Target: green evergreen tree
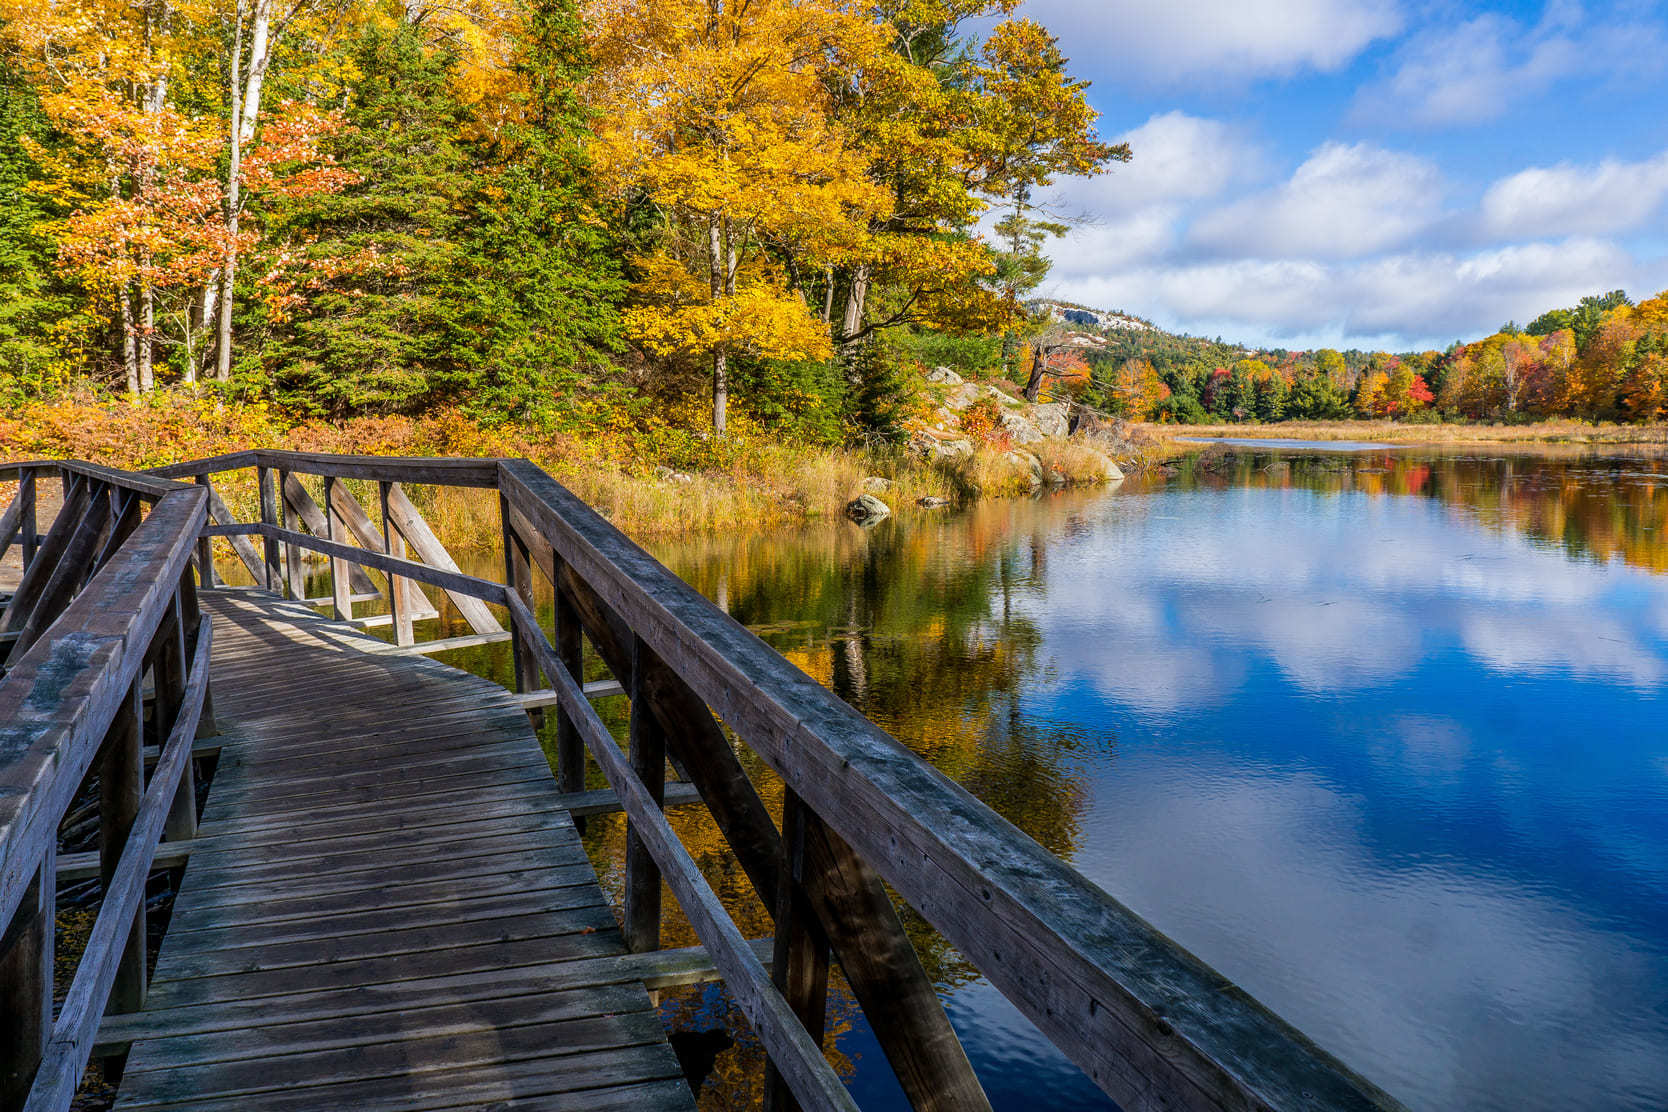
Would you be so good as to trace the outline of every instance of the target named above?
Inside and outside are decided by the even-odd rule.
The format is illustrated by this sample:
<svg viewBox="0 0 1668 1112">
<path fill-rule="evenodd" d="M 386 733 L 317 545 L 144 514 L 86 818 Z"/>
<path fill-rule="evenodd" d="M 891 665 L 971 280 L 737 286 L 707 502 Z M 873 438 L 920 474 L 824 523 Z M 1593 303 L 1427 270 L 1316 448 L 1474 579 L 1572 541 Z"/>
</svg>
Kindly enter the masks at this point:
<svg viewBox="0 0 1668 1112">
<path fill-rule="evenodd" d="M 56 386 L 61 363 L 52 328 L 72 311 L 69 292 L 55 274 L 53 249 L 39 226 L 52 215 L 44 201 L 31 190 L 37 179 L 37 168 L 27 152 L 24 140 L 49 141 L 49 128 L 35 94 L 10 60 L 0 53 L 0 396 L 41 395 Z"/>
<path fill-rule="evenodd" d="M 847 356 L 849 388 L 846 403 L 848 439 L 854 443 L 873 444 L 901 442 L 904 438 L 903 422 L 908 413 L 913 395 L 915 376 L 893 356 L 882 341 L 872 334 Z"/>
<path fill-rule="evenodd" d="M 468 142 L 472 121 L 453 90 L 453 58 L 427 48 L 416 30 L 405 26 L 368 31 L 355 48 L 354 67 L 361 75 L 345 110 L 351 129 L 335 139 L 333 153 L 361 181 L 337 195 L 310 199 L 278 218 L 290 234 L 310 239 L 309 262 L 317 275 L 306 306 L 285 327 L 273 351 L 273 388 L 280 403 L 330 416 L 356 412 L 412 413 L 455 403 L 477 418 L 563 421 L 575 408 L 563 404 L 583 388 L 606 385 L 602 354 L 617 345 L 615 307 L 623 289 L 603 221 L 591 212 L 584 110 L 576 94 L 586 63 L 579 21 L 569 0 L 539 0 L 518 63 L 530 89 L 522 116 L 490 144 Z"/>
<path fill-rule="evenodd" d="M 559 403 L 584 388 L 596 395 L 612 386 L 604 353 L 618 349 L 617 307 L 625 290 L 612 229 L 620 223 L 593 209 L 597 195 L 586 148 L 588 111 L 578 94 L 589 69 L 582 22 L 572 0 L 535 0 L 517 66 L 529 86 L 525 119 L 506 128 L 492 155 L 497 170 L 488 174 L 476 211 L 480 217 L 468 244 L 465 325 L 482 339 L 477 352 L 481 377 L 467 406 L 477 417 L 540 417 L 561 421 L 569 408 Z"/>
<path fill-rule="evenodd" d="M 472 345 L 452 283 L 465 265 L 461 236 L 474 168 L 459 137 L 468 116 L 449 89 L 451 59 L 443 53 L 429 54 L 416 31 L 405 26 L 367 31 L 354 49 L 353 65 L 361 75 L 344 110 L 350 128 L 331 143 L 336 159 L 361 180 L 338 194 L 311 198 L 277 217 L 285 233 L 312 240 L 306 255 L 314 288 L 274 349 L 273 391 L 281 403 L 297 409 L 338 416 L 356 411 L 411 412 L 462 397 L 471 377 L 456 355 Z"/>
</svg>

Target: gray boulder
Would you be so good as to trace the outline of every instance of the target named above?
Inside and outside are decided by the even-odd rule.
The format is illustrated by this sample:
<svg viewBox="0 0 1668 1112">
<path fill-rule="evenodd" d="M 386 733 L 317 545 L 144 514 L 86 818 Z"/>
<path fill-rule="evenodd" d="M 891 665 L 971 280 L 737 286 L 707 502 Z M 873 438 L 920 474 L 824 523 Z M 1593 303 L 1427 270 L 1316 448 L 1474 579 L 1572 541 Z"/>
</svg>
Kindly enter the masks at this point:
<svg viewBox="0 0 1668 1112">
<path fill-rule="evenodd" d="M 890 516 L 891 511 L 887 504 L 871 494 L 865 493 L 846 505 L 846 515 L 856 522 L 865 525 L 872 524 Z"/>
<path fill-rule="evenodd" d="M 1044 439 L 1044 433 L 1033 421 L 1016 413 L 1003 413 L 1001 420 L 1002 425 L 1012 443 L 1019 445 L 1034 443 Z"/>
<path fill-rule="evenodd" d="M 961 375 L 947 367 L 939 366 L 927 374 L 926 379 L 929 383 L 935 383 L 956 386 L 962 385 L 964 381 Z"/>
<path fill-rule="evenodd" d="M 951 502 L 947 499 L 942 497 L 929 495 L 923 496 L 917 500 L 917 505 L 924 508 L 938 508 L 948 506 Z"/>
<path fill-rule="evenodd" d="M 862 482 L 862 488 L 866 493 L 876 495 L 883 494 L 890 490 L 893 484 L 891 480 L 878 476 L 868 476 Z"/>
<path fill-rule="evenodd" d="M 1070 404 L 1065 402 L 1054 402 L 1036 405 L 1032 408 L 1030 418 L 1045 436 L 1062 437 L 1068 435 Z"/>
<path fill-rule="evenodd" d="M 985 388 L 973 383 L 963 383 L 955 388 L 948 396 L 945 404 L 951 409 L 959 411 L 967 408 L 979 400 L 985 392 Z"/>
</svg>

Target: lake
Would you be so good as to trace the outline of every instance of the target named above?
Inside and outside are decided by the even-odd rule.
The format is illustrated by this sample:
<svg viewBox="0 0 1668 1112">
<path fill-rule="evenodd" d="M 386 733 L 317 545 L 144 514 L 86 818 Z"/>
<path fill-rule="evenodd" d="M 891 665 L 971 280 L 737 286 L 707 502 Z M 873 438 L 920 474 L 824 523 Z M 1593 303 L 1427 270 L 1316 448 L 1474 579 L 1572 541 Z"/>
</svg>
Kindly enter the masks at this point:
<svg viewBox="0 0 1668 1112">
<path fill-rule="evenodd" d="M 1339 452 L 1243 446 L 1207 467 L 1191 462 L 1113 489 L 990 503 L 952 514 L 906 513 L 866 531 L 841 522 L 795 531 L 651 545 L 665 562 L 793 660 L 1090 878 L 1415 1109 L 1661 1109 L 1668 1106 L 1668 529 L 1668 464 L 1659 459 L 1439 452 L 1413 447 Z M 1106 1101 L 959 958 L 918 922 L 913 933 L 996 1107 L 1105 1108 Z M 848 998 L 833 994 L 839 1059 L 864 1107 L 902 1107 L 888 1068 Z M 769 926 L 707 822 L 681 811 L 676 824 L 751 935 Z M 757 1046 L 743 1033 L 713 1061 L 703 1105 L 730 1108 L 756 1093 Z M 669 997 L 664 1013 L 683 1032 L 736 1022 L 719 986 Z M 586 837 L 616 891 L 621 824 L 598 821 Z M 453 659 L 493 675 L 505 671 L 500 646 Z M 768 800 L 779 798 L 767 770 L 754 765 Z M 673 925 L 667 946 L 694 941 Z"/>
</svg>

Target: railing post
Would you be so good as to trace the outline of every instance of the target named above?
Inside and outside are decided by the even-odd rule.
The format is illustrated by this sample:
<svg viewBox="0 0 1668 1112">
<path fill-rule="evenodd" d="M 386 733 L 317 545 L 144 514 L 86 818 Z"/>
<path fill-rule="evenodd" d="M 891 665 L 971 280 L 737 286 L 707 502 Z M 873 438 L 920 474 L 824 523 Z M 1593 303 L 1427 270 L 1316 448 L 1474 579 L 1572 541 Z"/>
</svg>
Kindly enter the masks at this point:
<svg viewBox="0 0 1668 1112">
<path fill-rule="evenodd" d="M 107 894 L 143 798 L 143 692 L 137 680 L 127 699 L 117 711 L 102 743 L 99 768 L 100 788 L 99 834 L 100 879 Z M 146 991 L 147 938 L 144 906 L 142 899 L 118 965 L 106 1009 L 107 1014 L 132 1013 L 142 1008 Z M 105 1076 L 110 1079 L 119 1078 L 126 1055 L 105 1059 Z"/>
<path fill-rule="evenodd" d="M 18 496 L 22 510 L 20 517 L 20 526 L 22 546 L 22 567 L 26 571 L 33 562 L 38 546 L 38 525 L 36 499 L 36 476 L 33 470 L 20 475 Z"/>
<path fill-rule="evenodd" d="M 626 836 L 623 929 L 627 948 L 634 953 L 659 950 L 661 927 L 661 873 L 633 823 L 628 820 Z M 629 691 L 631 702 L 629 731 L 631 768 L 657 805 L 663 805 L 666 758 L 665 736 L 645 694 L 643 661 L 650 652 L 635 635 L 632 644 L 632 666 Z"/>
<path fill-rule="evenodd" d="M 278 513 L 273 484 L 272 470 L 264 466 L 256 466 L 259 491 L 260 520 L 263 525 L 275 527 L 278 523 Z M 282 571 L 279 565 L 278 541 L 268 536 L 263 544 L 264 587 L 269 590 L 277 589 L 282 594 Z"/>
<path fill-rule="evenodd" d="M 297 600 L 307 599 L 304 567 L 300 548 L 292 543 L 286 543 L 284 550 L 284 569 L 290 597 Z M 287 531 L 301 532 L 301 523 L 287 491 L 292 480 L 290 472 L 280 469 L 277 473 L 277 506 L 281 527 Z"/>
<path fill-rule="evenodd" d="M 153 665 L 153 682 L 155 697 L 153 713 L 157 746 L 165 743 L 180 710 L 187 680 L 188 659 L 185 646 L 185 619 L 180 593 L 176 591 L 170 616 L 158 634 Z M 164 826 L 165 838 L 170 841 L 190 840 L 196 834 L 197 818 L 193 762 L 188 759 Z"/>
<path fill-rule="evenodd" d="M 390 573 L 388 577 L 388 596 L 396 644 L 403 646 L 414 644 L 413 618 L 415 587 L 407 578 Z M 403 559 L 406 553 L 404 536 L 391 524 L 390 501 L 391 481 L 379 481 L 379 488 L 384 554 Z"/>
<path fill-rule="evenodd" d="M 531 554 L 527 546 L 512 525 L 508 499 L 501 493 L 500 502 L 505 568 L 505 585 L 520 596 L 530 613 L 536 613 L 533 594 Z M 532 648 L 532 639 L 537 631 L 522 629 L 512 610 L 510 620 L 516 690 L 521 693 L 542 688 L 541 676 Z M 535 726 L 542 722 L 542 711 L 535 711 L 533 715 Z"/>
<path fill-rule="evenodd" d="M 330 560 L 333 613 L 336 620 L 351 621 L 353 617 L 349 561 L 333 556 Z M 343 529 L 339 527 L 339 516 L 334 504 L 334 489 L 338 479 L 334 476 L 324 476 L 324 507 L 328 540 L 341 543 Z"/>
<path fill-rule="evenodd" d="M 0 936 L 0 1032 L 0 1112 L 15 1112 L 22 1109 L 50 1036 L 53 1018 L 53 977 L 56 880 L 55 845 L 49 844 L 33 882 L 28 887 L 13 917 Z"/>
<path fill-rule="evenodd" d="M 197 590 L 188 567 L 181 578 L 178 598 L 185 625 L 185 659 L 190 660 L 195 651 L 202 621 Z M 205 677 L 203 701 L 196 733 L 197 739 L 217 736 L 219 732 L 213 715 L 212 684 L 210 677 Z M 189 766 L 184 775 L 189 778 L 192 774 Z"/>
<path fill-rule="evenodd" d="M 776 905 L 772 979 L 813 1040 L 821 1047 L 825 1035 L 830 946 L 804 892 L 807 829 L 819 820 L 792 789 L 784 787 L 782 814 L 783 850 Z M 766 1061 L 765 1112 L 796 1112 L 798 1104 L 773 1062 Z"/>
<path fill-rule="evenodd" d="M 203 589 L 211 589 L 217 585 L 213 565 L 213 543 L 211 537 L 204 535 L 199 537 L 197 548 L 198 580 Z M 212 494 L 212 487 L 209 475 L 205 473 L 194 477 L 194 481 Z M 205 519 L 205 526 L 212 521 L 212 516 Z"/>
<path fill-rule="evenodd" d="M 569 591 L 562 582 L 561 557 L 557 554 L 553 557 L 554 615 L 553 645 L 562 663 L 578 683 L 583 683 L 582 658 L 583 654 L 582 629 L 579 615 Z M 568 713 L 559 706 L 557 710 L 558 731 L 557 746 L 559 787 L 567 793 L 584 791 L 586 782 L 586 751 L 582 738 Z M 575 819 L 576 827 L 583 833 L 583 819 Z"/>
</svg>

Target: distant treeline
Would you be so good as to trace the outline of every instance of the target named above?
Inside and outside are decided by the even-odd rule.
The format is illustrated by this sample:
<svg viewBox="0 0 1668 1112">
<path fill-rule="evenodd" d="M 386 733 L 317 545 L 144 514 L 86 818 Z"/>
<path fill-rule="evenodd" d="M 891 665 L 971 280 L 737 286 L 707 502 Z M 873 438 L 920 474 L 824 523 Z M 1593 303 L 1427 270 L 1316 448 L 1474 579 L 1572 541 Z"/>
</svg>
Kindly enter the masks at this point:
<svg viewBox="0 0 1668 1112">
<path fill-rule="evenodd" d="M 1092 374 L 1086 389 L 1097 403 L 1124 416 L 1182 423 L 1344 419 L 1526 421 L 1553 418 L 1647 423 L 1668 419 L 1668 291 L 1637 304 L 1618 290 L 1584 298 L 1574 308 L 1550 310 L 1522 329 L 1512 322 L 1487 338 L 1438 352 L 1249 351 L 1226 343 L 1156 332 L 1112 332 L 1104 349 L 1088 356 Z"/>
</svg>

